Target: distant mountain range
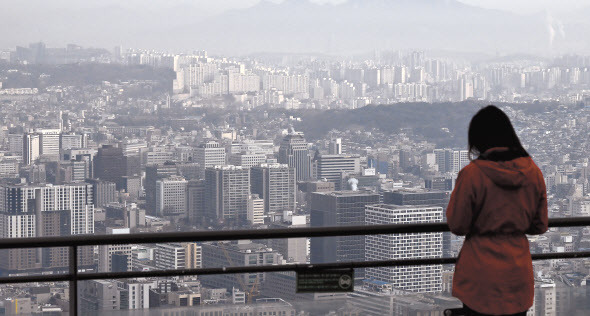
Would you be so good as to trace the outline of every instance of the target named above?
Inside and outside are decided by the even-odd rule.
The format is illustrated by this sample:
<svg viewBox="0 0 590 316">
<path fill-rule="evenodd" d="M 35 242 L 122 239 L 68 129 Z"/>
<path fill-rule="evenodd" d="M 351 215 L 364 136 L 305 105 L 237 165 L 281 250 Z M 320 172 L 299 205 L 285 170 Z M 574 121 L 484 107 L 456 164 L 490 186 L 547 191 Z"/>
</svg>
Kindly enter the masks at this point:
<svg viewBox="0 0 590 316">
<path fill-rule="evenodd" d="M 545 13 L 523 16 L 503 11 L 485 9 L 467 5 L 454 0 L 352 0 L 336 5 L 321 5 L 305 0 L 287 0 L 279 4 L 265 1 L 246 9 L 230 10 L 212 17 L 207 17 L 199 9 L 188 2 L 160 9 L 139 5 L 134 8 L 120 6 L 110 2 L 100 9 L 87 7 L 75 9 L 77 4 L 62 0 L 55 6 L 53 1 L 44 3 L 36 0 L 37 6 L 24 6 L 17 1 L 9 1 L 0 14 L 0 28 L 4 30 L 0 43 L 1 48 L 42 40 L 52 47 L 72 42 L 87 46 L 111 47 L 120 44 L 127 46 L 162 49 L 166 48 L 187 50 L 200 49 L 231 55 L 257 52 L 322 53 L 357 53 L 380 49 L 401 49 L 408 48 L 462 51 L 542 54 L 574 52 L 590 53 L 590 43 L 584 35 L 590 33 L 590 22 L 582 11 L 574 14 L 566 20 Z"/>
</svg>

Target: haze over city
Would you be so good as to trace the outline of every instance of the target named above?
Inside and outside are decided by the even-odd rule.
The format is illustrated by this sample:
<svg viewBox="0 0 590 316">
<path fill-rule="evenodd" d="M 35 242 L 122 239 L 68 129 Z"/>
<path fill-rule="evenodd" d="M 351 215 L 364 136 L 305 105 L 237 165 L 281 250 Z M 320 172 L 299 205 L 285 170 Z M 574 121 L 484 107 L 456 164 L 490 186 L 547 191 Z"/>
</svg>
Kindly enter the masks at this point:
<svg viewBox="0 0 590 316">
<path fill-rule="evenodd" d="M 471 116 L 490 103 L 498 106 L 510 119 L 523 145 L 543 174 L 550 220 L 561 219 L 575 227 L 550 227 L 545 234 L 528 236 L 534 274 L 534 301 L 526 316 L 587 315 L 590 311 L 590 228 L 571 221 L 590 216 L 590 88 L 590 6 L 585 1 L 431 0 L 140 1 L 0 0 L 0 209 L 0 314 L 12 315 L 242 315 L 329 316 L 436 315 L 462 304 L 453 294 L 454 263 L 466 237 L 436 230 L 416 234 L 394 225 L 442 223 L 460 172 L 476 158 L 467 148 L 467 133 Z M 46 248 L 5 248 L 27 240 L 59 243 Z M 318 237 L 317 230 L 335 226 L 343 236 Z M 271 230 L 282 234 L 299 232 L 288 239 L 262 235 Z M 393 225 L 388 234 L 367 232 L 381 225 Z M 75 281 L 90 272 L 93 280 Z M 230 240 L 214 240 L 220 233 Z M 93 244 L 104 235 L 111 239 Z M 362 268 L 366 261 L 379 264 Z M 316 229 L 315 236 L 301 232 Z"/>
</svg>

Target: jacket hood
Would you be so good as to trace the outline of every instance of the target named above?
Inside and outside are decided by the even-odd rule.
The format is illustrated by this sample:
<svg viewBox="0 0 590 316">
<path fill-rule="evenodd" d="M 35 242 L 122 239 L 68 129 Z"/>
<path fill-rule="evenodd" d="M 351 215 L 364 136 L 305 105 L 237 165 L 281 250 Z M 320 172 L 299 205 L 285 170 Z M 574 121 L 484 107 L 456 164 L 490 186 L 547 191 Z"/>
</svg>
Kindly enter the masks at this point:
<svg viewBox="0 0 590 316">
<path fill-rule="evenodd" d="M 510 189 L 518 188 L 524 185 L 532 179 L 534 179 L 533 174 L 536 171 L 534 163 L 530 157 L 522 157 L 507 161 L 476 160 L 472 162 L 489 178 L 498 186 Z"/>
</svg>

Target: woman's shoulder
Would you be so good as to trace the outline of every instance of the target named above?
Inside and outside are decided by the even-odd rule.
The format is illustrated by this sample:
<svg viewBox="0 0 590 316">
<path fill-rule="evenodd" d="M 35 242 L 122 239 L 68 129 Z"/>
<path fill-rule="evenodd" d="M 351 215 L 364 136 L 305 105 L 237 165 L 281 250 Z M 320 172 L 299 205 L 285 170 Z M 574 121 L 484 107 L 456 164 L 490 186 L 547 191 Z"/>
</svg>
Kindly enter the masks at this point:
<svg viewBox="0 0 590 316">
<path fill-rule="evenodd" d="M 477 173 L 481 173 L 481 172 L 480 168 L 476 165 L 475 160 L 472 160 L 471 162 L 464 167 L 462 168 L 458 174 L 458 176 L 465 175 L 472 175 Z"/>
</svg>

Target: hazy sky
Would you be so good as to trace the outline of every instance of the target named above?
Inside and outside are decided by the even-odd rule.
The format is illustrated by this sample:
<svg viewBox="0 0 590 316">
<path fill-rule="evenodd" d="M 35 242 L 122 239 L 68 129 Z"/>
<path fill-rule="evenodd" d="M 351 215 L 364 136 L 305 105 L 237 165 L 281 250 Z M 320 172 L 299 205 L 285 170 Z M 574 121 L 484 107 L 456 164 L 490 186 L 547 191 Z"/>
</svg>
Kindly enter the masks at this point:
<svg viewBox="0 0 590 316">
<path fill-rule="evenodd" d="M 0 0 L 0 29 L 5 30 L 0 39 L 0 48 L 9 48 L 37 41 L 44 41 L 51 47 L 62 47 L 69 42 L 84 46 L 109 47 L 123 43 L 129 47 L 184 50 L 200 47 L 219 52 L 244 53 L 254 51 L 282 51 L 347 52 L 353 47 L 359 49 L 365 45 L 370 48 L 411 46 L 415 48 L 430 48 L 471 50 L 475 47 L 481 50 L 499 50 L 522 51 L 547 52 L 590 51 L 587 35 L 590 30 L 586 12 L 590 12 L 590 0 L 149 0 Z M 279 2 L 289 1 L 295 4 L 305 1 L 336 4 L 348 1 L 356 1 L 360 7 L 369 2 L 397 2 L 408 4 L 419 1 L 425 4 L 458 1 L 478 7 L 513 12 L 522 16 L 484 10 L 469 10 L 458 19 L 448 12 L 446 17 L 424 6 L 423 19 L 410 19 L 406 23 L 414 23 L 413 33 L 391 31 L 400 26 L 395 24 L 409 17 L 404 15 L 390 19 L 398 11 L 385 13 L 378 11 L 353 19 L 355 23 L 345 23 L 331 14 L 330 8 L 320 8 L 311 12 L 285 12 L 267 7 L 263 11 L 247 10 L 238 14 L 229 13 L 222 18 L 232 17 L 225 21 L 213 17 L 228 10 L 249 8 L 262 1 Z M 520 39 L 515 43 L 506 41 L 506 37 L 514 35 L 513 28 L 518 28 Z M 492 33 L 486 37 L 478 36 L 475 31 L 503 34 L 492 41 Z M 355 8 L 344 6 L 341 14 L 356 15 Z M 374 14 L 388 14 L 381 19 L 370 20 Z M 381 7 L 366 5 L 369 13 Z M 262 40 L 261 36 L 274 38 L 273 42 Z M 365 28 L 370 31 L 372 38 L 362 33 Z M 465 8 L 449 6 L 459 12 Z M 334 20 L 325 26 L 321 21 Z M 463 41 L 452 42 L 455 37 Z M 281 35 L 289 33 L 292 38 Z"/>
<path fill-rule="evenodd" d="M 167 0 L 138 1 L 140 0 L 115 1 L 108 0 L 87 0 L 79 2 L 77 0 L 75 6 L 83 7 L 88 6 L 103 6 L 106 4 L 114 4 L 122 6 L 136 6 L 138 5 L 156 8 L 160 6 L 168 7 L 183 4 L 189 4 L 195 6 L 201 7 L 206 15 L 219 13 L 228 9 L 241 8 L 249 7 L 261 1 L 261 0 Z M 464 3 L 482 7 L 510 11 L 523 14 L 532 13 L 545 10 L 554 11 L 567 11 L 574 10 L 581 7 L 590 7 L 590 1 L 586 0 L 457 0 Z M 311 0 L 317 3 L 337 3 L 344 2 L 347 0 Z M 70 7 L 72 4 L 70 0 L 55 0 L 54 2 L 58 7 L 60 2 L 67 3 Z M 11 0 L 0 0 L 0 4 L 4 2 L 15 3 Z M 273 2 L 280 2 L 285 0 L 265 0 Z"/>
<path fill-rule="evenodd" d="M 586 0 L 498 0 L 458 0 L 461 2 L 486 8 L 505 10 L 523 14 L 545 10 L 556 11 L 566 11 L 577 8 L 590 6 L 590 1 Z M 261 0 L 225 0 L 221 1 L 215 0 L 171 0 L 168 2 L 186 2 L 202 4 L 203 7 L 211 11 L 217 12 L 232 8 L 241 8 L 250 6 L 259 2 Z M 347 0 L 311 0 L 318 3 L 337 3 L 344 2 Z M 274 2 L 280 2 L 283 0 L 267 0 Z"/>
</svg>

